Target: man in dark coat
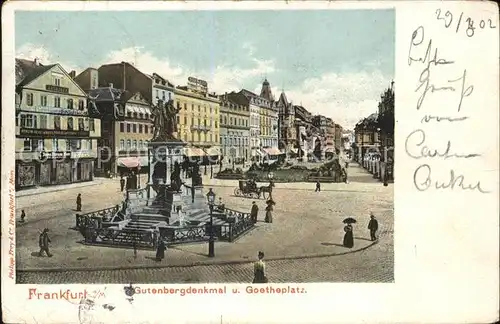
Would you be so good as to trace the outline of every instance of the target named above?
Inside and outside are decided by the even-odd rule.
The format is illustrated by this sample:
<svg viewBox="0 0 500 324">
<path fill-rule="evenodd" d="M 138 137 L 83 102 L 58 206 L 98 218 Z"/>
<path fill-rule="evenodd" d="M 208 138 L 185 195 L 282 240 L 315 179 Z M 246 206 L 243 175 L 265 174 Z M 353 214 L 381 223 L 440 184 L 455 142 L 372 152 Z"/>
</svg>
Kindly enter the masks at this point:
<svg viewBox="0 0 500 324">
<path fill-rule="evenodd" d="M 48 235 L 49 229 L 45 228 L 39 237 L 39 245 L 40 249 L 39 254 L 40 257 L 43 256 L 43 252 L 47 252 L 46 253 L 48 257 L 52 257 L 52 255 L 49 251 L 49 243 L 51 243 L 51 241 Z"/>
<path fill-rule="evenodd" d="M 122 177 L 121 176 L 120 183 L 121 192 L 123 192 L 125 185 L 125 179 Z"/>
<path fill-rule="evenodd" d="M 79 193 L 76 200 L 77 210 L 77 211 L 81 211 L 82 205 L 82 201 L 81 194 Z"/>
<path fill-rule="evenodd" d="M 25 222 L 25 219 L 26 215 L 24 210 L 22 210 L 20 217 L 20 222 L 23 223 Z"/>
<path fill-rule="evenodd" d="M 165 252 L 166 248 L 164 240 L 160 238 L 157 245 L 156 256 L 155 260 L 159 262 L 160 261 L 165 257 Z"/>
<path fill-rule="evenodd" d="M 319 181 L 316 182 L 316 187 L 315 192 L 320 192 L 321 190 L 321 185 Z"/>
<path fill-rule="evenodd" d="M 375 217 L 372 212 L 370 215 L 370 220 L 368 226 L 369 231 L 370 229 L 370 236 L 372 241 L 373 241 L 377 240 L 376 233 L 376 232 L 378 229 L 378 222 L 375 218 Z"/>
<path fill-rule="evenodd" d="M 252 202 L 252 206 L 250 215 L 253 222 L 255 223 L 257 222 L 258 214 L 259 209 L 255 202 L 256 201 Z"/>
</svg>

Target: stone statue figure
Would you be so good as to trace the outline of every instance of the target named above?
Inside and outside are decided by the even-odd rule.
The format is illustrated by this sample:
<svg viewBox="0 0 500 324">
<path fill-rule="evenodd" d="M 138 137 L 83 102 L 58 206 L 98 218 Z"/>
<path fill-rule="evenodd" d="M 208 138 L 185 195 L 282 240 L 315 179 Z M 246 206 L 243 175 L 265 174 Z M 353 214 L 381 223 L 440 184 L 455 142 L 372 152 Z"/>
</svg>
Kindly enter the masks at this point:
<svg viewBox="0 0 500 324">
<path fill-rule="evenodd" d="M 162 101 L 164 100 L 159 100 L 156 106 L 154 106 L 152 114 L 154 118 L 153 126 L 154 130 L 153 137 L 153 141 L 164 141 L 170 139 L 175 139 L 173 133 L 177 132 L 177 122 L 176 118 L 177 114 L 180 110 L 180 108 L 175 108 L 174 103 L 172 99 L 167 102 Z"/>
<path fill-rule="evenodd" d="M 175 161 L 174 166 L 172 173 L 171 171 L 171 186 L 173 190 L 179 191 L 181 187 L 182 183 L 181 176 L 181 168 L 179 162 Z"/>
</svg>

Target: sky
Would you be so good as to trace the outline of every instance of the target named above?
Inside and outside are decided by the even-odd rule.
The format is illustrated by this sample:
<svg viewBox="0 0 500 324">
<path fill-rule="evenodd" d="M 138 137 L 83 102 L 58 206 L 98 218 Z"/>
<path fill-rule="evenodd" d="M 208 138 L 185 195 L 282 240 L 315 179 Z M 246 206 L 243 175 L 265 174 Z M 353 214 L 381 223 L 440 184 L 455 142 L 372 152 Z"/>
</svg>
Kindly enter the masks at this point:
<svg viewBox="0 0 500 324">
<path fill-rule="evenodd" d="M 185 85 L 189 75 L 208 81 L 209 91 L 220 93 L 238 91 L 243 88 L 259 93 L 263 79 L 267 78 L 277 99 L 284 89 L 289 101 L 303 106 L 312 113 L 328 116 L 345 128 L 353 128 L 358 121 L 376 111 L 380 95 L 394 78 L 395 60 L 395 10 L 378 10 L 208 11 L 102 12 L 77 11 L 65 12 L 15 11 L 15 35 L 16 57 L 30 59 L 38 58 L 42 64 L 60 63 L 67 72 L 74 70 L 79 73 L 89 66 L 97 68 L 102 64 L 128 61 L 147 74 L 156 72 L 177 85 Z"/>
</svg>

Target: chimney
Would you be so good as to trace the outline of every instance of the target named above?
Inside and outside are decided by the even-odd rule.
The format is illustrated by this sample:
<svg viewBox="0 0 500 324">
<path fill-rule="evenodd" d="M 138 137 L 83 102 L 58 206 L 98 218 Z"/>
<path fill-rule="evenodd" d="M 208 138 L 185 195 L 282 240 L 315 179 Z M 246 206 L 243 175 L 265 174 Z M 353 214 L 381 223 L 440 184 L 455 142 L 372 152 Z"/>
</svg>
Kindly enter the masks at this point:
<svg viewBox="0 0 500 324">
<path fill-rule="evenodd" d="M 109 83 L 109 88 L 113 88 L 113 83 Z"/>
<path fill-rule="evenodd" d="M 41 65 L 40 64 L 39 59 L 37 58 L 34 59 L 34 64 L 37 66 Z"/>
<path fill-rule="evenodd" d="M 69 74 L 69 75 L 73 80 L 76 76 L 76 73 L 73 69 Z"/>
</svg>

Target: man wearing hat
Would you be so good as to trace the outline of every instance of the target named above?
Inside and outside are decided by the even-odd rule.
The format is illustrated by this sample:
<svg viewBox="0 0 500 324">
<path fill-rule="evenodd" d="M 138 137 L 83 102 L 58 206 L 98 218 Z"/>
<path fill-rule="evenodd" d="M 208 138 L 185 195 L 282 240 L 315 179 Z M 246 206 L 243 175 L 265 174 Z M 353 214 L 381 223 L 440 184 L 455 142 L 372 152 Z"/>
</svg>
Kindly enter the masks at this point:
<svg viewBox="0 0 500 324">
<path fill-rule="evenodd" d="M 255 223 L 257 222 L 258 214 L 259 209 L 255 202 L 256 201 L 253 201 L 250 215 L 253 222 Z"/>
<path fill-rule="evenodd" d="M 376 236 L 376 232 L 378 229 L 378 222 L 372 212 L 370 214 L 370 220 L 368 226 L 369 231 L 370 229 L 370 236 L 372 241 L 373 241 L 377 240 Z"/>
<path fill-rule="evenodd" d="M 39 244 L 40 250 L 39 255 L 40 257 L 43 256 L 43 252 L 47 252 L 46 253 L 48 257 L 52 257 L 52 255 L 49 251 L 49 243 L 51 243 L 51 241 L 48 235 L 49 229 L 47 228 L 45 228 L 39 237 Z"/>
</svg>

